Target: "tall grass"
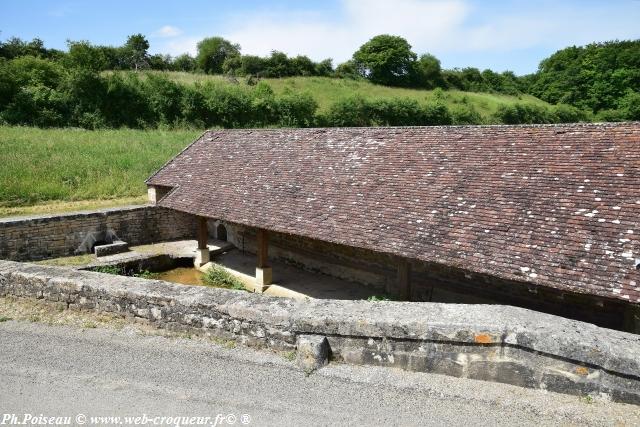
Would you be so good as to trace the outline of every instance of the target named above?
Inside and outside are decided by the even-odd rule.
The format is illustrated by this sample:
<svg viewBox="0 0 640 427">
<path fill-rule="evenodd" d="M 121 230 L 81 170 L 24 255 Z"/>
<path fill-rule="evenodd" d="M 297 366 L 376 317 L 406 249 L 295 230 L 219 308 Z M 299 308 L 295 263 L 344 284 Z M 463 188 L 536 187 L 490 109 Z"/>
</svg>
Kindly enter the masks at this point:
<svg viewBox="0 0 640 427">
<path fill-rule="evenodd" d="M 523 102 L 543 106 L 551 106 L 547 103 L 530 95 L 513 96 L 494 93 L 468 92 L 453 90 L 446 90 L 437 89 L 433 90 L 401 88 L 378 85 L 373 84 L 365 80 L 342 79 L 325 77 L 288 77 L 284 78 L 270 78 L 264 79 L 278 96 L 287 93 L 309 93 L 318 103 L 320 113 L 328 112 L 330 106 L 337 101 L 355 96 L 359 96 L 368 99 L 391 98 L 408 98 L 421 102 L 440 102 L 450 108 L 460 105 L 472 106 L 488 123 L 501 105 L 511 105 Z M 161 74 L 183 84 L 190 84 L 212 82 L 221 85 L 231 85 L 230 81 L 224 76 L 179 72 L 165 72 L 151 71 L 150 74 Z M 238 77 L 238 86 L 242 88 L 246 87 L 246 79 Z"/>
<path fill-rule="evenodd" d="M 137 196 L 145 194 L 144 180 L 153 172 L 197 137 L 200 131 L 186 130 L 167 131 L 159 130 L 106 130 L 94 131 L 75 129 L 46 129 L 0 126 L 0 207 L 23 206 L 49 201 L 60 200 L 69 201 L 95 199 L 108 199 Z"/>
</svg>

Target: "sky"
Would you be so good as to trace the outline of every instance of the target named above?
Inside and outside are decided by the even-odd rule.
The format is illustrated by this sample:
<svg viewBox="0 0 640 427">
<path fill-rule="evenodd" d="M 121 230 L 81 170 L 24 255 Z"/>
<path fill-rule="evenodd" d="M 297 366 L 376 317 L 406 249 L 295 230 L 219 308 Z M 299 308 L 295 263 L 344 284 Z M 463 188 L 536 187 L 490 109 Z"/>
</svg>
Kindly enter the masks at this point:
<svg viewBox="0 0 640 427">
<path fill-rule="evenodd" d="M 0 40 L 15 36 L 29 40 L 37 36 L 49 47 L 65 49 L 67 40 L 87 40 L 95 44 L 122 45 L 129 34 L 140 33 L 146 35 L 151 45 L 150 52 L 176 55 L 187 52 L 195 55 L 197 42 L 207 36 L 221 36 L 240 44 L 244 54 L 268 55 L 271 50 L 279 50 L 291 55 L 304 54 L 317 61 L 332 57 L 335 65 L 349 59 L 357 48 L 376 34 L 392 34 L 404 37 L 418 54 L 429 53 L 436 55 L 441 61 L 443 68 L 466 67 L 488 68 L 498 71 L 510 70 L 520 75 L 535 72 L 540 61 L 557 50 L 572 45 L 582 45 L 596 41 L 640 39 L 640 0 L 351 0 L 280 0 L 264 1 L 172 0 L 0 0 Z"/>
</svg>

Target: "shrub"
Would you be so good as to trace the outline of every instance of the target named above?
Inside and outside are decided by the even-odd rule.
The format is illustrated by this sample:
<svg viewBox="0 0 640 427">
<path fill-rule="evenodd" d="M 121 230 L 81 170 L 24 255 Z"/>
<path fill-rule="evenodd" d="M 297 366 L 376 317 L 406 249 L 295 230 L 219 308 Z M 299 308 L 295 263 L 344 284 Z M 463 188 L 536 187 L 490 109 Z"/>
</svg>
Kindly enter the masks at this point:
<svg viewBox="0 0 640 427">
<path fill-rule="evenodd" d="M 106 100 L 102 109 L 107 125 L 111 127 L 120 127 L 124 126 L 132 128 L 143 128 L 153 123 L 153 115 L 139 79 L 138 75 L 134 73 L 127 73 L 125 74 L 115 74 L 109 75 L 106 79 Z"/>
<path fill-rule="evenodd" d="M 64 94 L 54 89 L 41 85 L 21 87 L 14 97 L 12 101 L 0 115 L 1 120 L 11 124 L 21 124 L 32 125 L 42 127 L 62 127 L 68 124 L 69 108 L 68 98 Z"/>
<path fill-rule="evenodd" d="M 395 98 L 391 99 L 381 99 L 370 102 L 368 108 L 376 125 L 391 126 L 408 126 L 420 124 L 424 122 L 424 110 L 416 100 L 404 98 Z"/>
<path fill-rule="evenodd" d="M 315 115 L 318 105 L 314 98 L 308 93 L 291 94 L 283 94 L 277 101 L 278 118 L 277 125 L 288 127 L 308 127 L 315 124 Z"/>
<path fill-rule="evenodd" d="M 596 121 L 601 122 L 618 122 L 625 121 L 625 113 L 619 110 L 613 110 L 609 109 L 607 110 L 603 110 L 599 111 L 596 115 Z"/>
<path fill-rule="evenodd" d="M 243 283 L 222 267 L 218 265 L 213 265 L 208 269 L 207 269 L 203 277 L 204 284 L 207 286 L 239 290 L 246 290 Z"/>
<path fill-rule="evenodd" d="M 151 122 L 155 124 L 171 125 L 179 121 L 182 116 L 182 110 L 183 86 L 163 76 L 155 74 L 148 74 L 141 84 L 140 89 L 146 101 L 151 118 Z"/>
<path fill-rule="evenodd" d="M 452 117 L 446 105 L 439 103 L 430 103 L 425 105 L 424 110 L 424 121 L 419 124 L 426 125 L 449 125 L 453 123 Z"/>
<path fill-rule="evenodd" d="M 624 118 L 628 120 L 640 120 L 640 92 L 635 92 L 631 90 L 628 90 L 624 97 L 618 102 L 618 106 L 621 113 Z"/>
<path fill-rule="evenodd" d="M 500 105 L 493 117 L 500 123 L 509 124 L 528 124 L 551 123 L 555 122 L 556 119 L 550 110 L 547 108 L 533 104 L 521 103 L 516 103 L 512 105 Z"/>
<path fill-rule="evenodd" d="M 575 107 L 565 104 L 558 104 L 552 108 L 552 113 L 555 117 L 555 122 L 560 123 L 573 123 L 587 121 L 588 118 L 586 112 Z"/>
<path fill-rule="evenodd" d="M 204 123 L 207 127 L 218 126 L 229 128 L 238 128 L 247 127 L 254 123 L 252 97 L 245 91 L 240 88 L 234 86 L 232 87 L 222 86 L 207 82 L 202 87 L 202 92 L 204 97 L 205 113 Z"/>
<path fill-rule="evenodd" d="M 329 126 L 342 127 L 349 126 L 360 127 L 372 125 L 372 118 L 369 103 L 363 98 L 359 96 L 352 96 L 354 97 L 345 98 L 335 102 L 330 107 L 328 112 L 325 117 L 326 124 Z"/>
<path fill-rule="evenodd" d="M 452 109 L 451 112 L 452 123 L 458 125 L 467 125 L 482 124 L 483 122 L 482 116 L 477 111 L 473 106 L 467 105 L 463 105 L 461 106 L 457 106 Z"/>
</svg>

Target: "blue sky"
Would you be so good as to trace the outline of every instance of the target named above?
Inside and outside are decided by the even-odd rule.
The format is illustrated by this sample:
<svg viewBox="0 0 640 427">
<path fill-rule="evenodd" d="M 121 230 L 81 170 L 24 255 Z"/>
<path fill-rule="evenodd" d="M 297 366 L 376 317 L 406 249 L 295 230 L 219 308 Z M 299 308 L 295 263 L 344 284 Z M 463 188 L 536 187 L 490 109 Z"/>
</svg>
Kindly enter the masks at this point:
<svg viewBox="0 0 640 427">
<path fill-rule="evenodd" d="M 96 44 L 121 45 L 129 34 L 141 32 L 151 41 L 151 51 L 175 55 L 185 52 L 194 53 L 197 41 L 206 36 L 220 35 L 241 44 L 243 53 L 265 55 L 273 48 L 291 54 L 305 54 L 316 60 L 332 57 L 335 63 L 343 62 L 363 43 L 375 34 L 388 33 L 403 36 L 410 42 L 417 53 L 429 52 L 437 56 L 445 68 L 471 66 L 499 71 L 511 70 L 519 74 L 534 72 L 540 60 L 560 48 L 597 41 L 640 38 L 640 0 L 528 0 L 336 0 L 316 1 L 276 0 L 272 1 L 160 0 L 57 0 L 2 0 L 0 11 L 0 39 L 16 36 L 26 39 L 40 37 L 49 47 L 64 48 L 66 39 L 88 40 Z"/>
</svg>

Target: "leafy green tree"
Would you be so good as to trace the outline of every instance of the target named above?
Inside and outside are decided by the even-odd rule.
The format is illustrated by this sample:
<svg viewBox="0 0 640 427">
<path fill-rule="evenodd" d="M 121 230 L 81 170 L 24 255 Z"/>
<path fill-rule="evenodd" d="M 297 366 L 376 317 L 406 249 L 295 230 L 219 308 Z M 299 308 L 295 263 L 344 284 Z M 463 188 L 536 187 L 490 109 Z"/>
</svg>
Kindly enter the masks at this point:
<svg viewBox="0 0 640 427">
<path fill-rule="evenodd" d="M 189 72 L 193 72 L 196 67 L 196 60 L 188 54 L 183 54 L 176 57 L 173 62 L 173 66 L 174 70 L 178 71 Z"/>
<path fill-rule="evenodd" d="M 618 104 L 619 110 L 626 120 L 631 120 L 640 121 L 640 92 L 635 92 L 631 90 L 628 90 L 624 97 L 619 100 Z"/>
<path fill-rule="evenodd" d="M 587 108 L 596 113 L 601 110 L 611 110 L 617 108 L 620 100 L 626 96 L 628 90 L 640 92 L 640 40 L 633 41 L 619 41 L 596 43 L 581 47 L 572 46 L 558 51 L 540 63 L 539 69 L 529 87 L 530 93 L 550 103 L 565 103 L 581 108 Z M 606 114 L 615 117 L 610 112 Z"/>
<path fill-rule="evenodd" d="M 68 49 L 68 53 L 65 59 L 65 63 L 69 66 L 95 71 L 101 71 L 109 68 L 109 60 L 102 49 L 99 48 L 92 45 L 87 41 L 74 41 L 68 40 L 67 43 Z"/>
<path fill-rule="evenodd" d="M 23 41 L 21 38 L 13 37 L 0 44 L 0 57 L 11 59 L 23 56 L 33 56 L 45 58 L 51 58 L 56 55 L 54 50 L 45 49 L 42 39 L 35 38 L 30 42 Z"/>
<path fill-rule="evenodd" d="M 330 76 L 334 73 L 333 66 L 333 61 L 331 58 L 327 58 L 315 64 L 315 75 L 320 76 Z"/>
<path fill-rule="evenodd" d="M 285 53 L 278 51 L 273 50 L 266 60 L 265 65 L 264 76 L 267 77 L 277 77 L 275 78 L 290 76 L 294 74 L 292 65 L 290 60 Z"/>
<path fill-rule="evenodd" d="M 150 45 L 146 38 L 141 34 L 135 34 L 128 37 L 123 49 L 127 61 L 131 68 L 137 71 L 141 68 L 147 67 L 149 58 L 148 51 Z"/>
<path fill-rule="evenodd" d="M 360 73 L 371 81 L 379 84 L 393 86 L 410 86 L 415 75 L 415 64 L 417 57 L 415 53 L 411 50 L 411 45 L 404 39 L 400 37 L 385 34 L 376 36 L 371 39 L 360 47 L 353 55 L 353 59 Z"/>
<path fill-rule="evenodd" d="M 346 78 L 355 79 L 362 78 L 362 76 L 355 61 L 349 60 L 345 62 L 340 64 L 336 68 L 335 73 L 335 77 L 342 78 Z"/>
<path fill-rule="evenodd" d="M 429 54 L 422 54 L 417 62 L 416 66 L 418 77 L 418 81 L 419 85 L 428 89 L 432 89 L 438 87 L 443 87 L 444 83 L 440 61 L 433 55 Z"/>
<path fill-rule="evenodd" d="M 311 59 L 306 56 L 302 55 L 298 55 L 290 60 L 290 69 L 291 75 L 307 76 L 311 76 L 315 74 L 315 63 Z"/>
<path fill-rule="evenodd" d="M 173 69 L 173 61 L 170 55 L 156 54 L 148 56 L 148 61 L 149 67 L 153 70 L 158 70 L 167 71 Z"/>
<path fill-rule="evenodd" d="M 198 69 L 208 74 L 218 74 L 222 73 L 222 65 L 227 58 L 240 55 L 240 44 L 235 44 L 221 37 L 212 37 L 201 40 L 197 45 L 198 53 L 196 59 Z"/>
</svg>

